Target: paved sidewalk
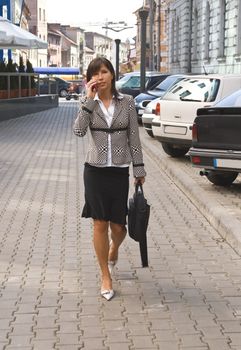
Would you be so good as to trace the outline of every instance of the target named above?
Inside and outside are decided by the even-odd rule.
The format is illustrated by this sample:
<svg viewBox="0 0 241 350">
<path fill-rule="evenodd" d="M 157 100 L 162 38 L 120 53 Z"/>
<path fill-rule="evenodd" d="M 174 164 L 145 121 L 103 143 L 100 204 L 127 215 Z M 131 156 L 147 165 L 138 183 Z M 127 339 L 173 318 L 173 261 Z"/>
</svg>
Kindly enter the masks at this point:
<svg viewBox="0 0 241 350">
<path fill-rule="evenodd" d="M 78 138 L 72 134 L 71 127 L 77 107 L 77 102 L 61 102 L 59 108 L 0 123 L 0 237 L 0 349 L 6 350 L 15 349 L 47 350 L 51 349 L 120 350 L 148 349 L 153 350 L 207 350 L 241 350 L 241 259 L 230 246 L 223 241 L 220 236 L 196 207 L 176 185 L 168 172 L 161 171 L 153 154 L 145 145 L 147 141 L 143 138 L 148 179 L 145 185 L 145 192 L 152 206 L 148 240 L 150 268 L 141 269 L 138 245 L 127 237 L 120 254 L 120 260 L 113 279 L 116 297 L 108 303 L 99 296 L 99 274 L 97 262 L 93 251 L 90 221 L 80 218 L 83 200 L 82 169 L 88 138 Z"/>
<path fill-rule="evenodd" d="M 150 157 L 154 160 L 161 170 L 166 172 L 203 214 L 211 224 L 228 243 L 241 255 L 241 176 L 229 187 L 213 186 L 206 178 L 199 175 L 200 169 L 192 167 L 188 155 L 184 158 L 172 158 L 166 155 L 162 148 L 161 143 L 149 137 L 142 127 L 141 129 L 142 143 L 145 150 Z"/>
</svg>

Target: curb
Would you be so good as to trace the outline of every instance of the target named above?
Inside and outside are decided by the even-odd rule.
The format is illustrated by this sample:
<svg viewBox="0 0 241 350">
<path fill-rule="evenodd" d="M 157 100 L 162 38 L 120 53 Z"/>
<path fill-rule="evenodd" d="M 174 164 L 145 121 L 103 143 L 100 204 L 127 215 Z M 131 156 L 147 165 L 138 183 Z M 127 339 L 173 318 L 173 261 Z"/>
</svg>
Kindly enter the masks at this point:
<svg viewBox="0 0 241 350">
<path fill-rule="evenodd" d="M 152 161 L 154 161 L 156 165 L 170 177 L 172 178 L 175 183 L 204 216 L 211 225 L 230 246 L 239 254 L 241 254 L 241 230 L 240 221 L 235 218 L 232 214 L 228 213 L 226 209 L 216 201 L 209 196 L 209 193 L 202 188 L 192 179 L 187 177 L 187 175 L 184 171 L 177 167 L 174 158 L 168 158 L 168 161 L 163 159 L 161 145 L 154 139 L 146 139 L 141 137 L 142 146 L 145 151 Z"/>
</svg>

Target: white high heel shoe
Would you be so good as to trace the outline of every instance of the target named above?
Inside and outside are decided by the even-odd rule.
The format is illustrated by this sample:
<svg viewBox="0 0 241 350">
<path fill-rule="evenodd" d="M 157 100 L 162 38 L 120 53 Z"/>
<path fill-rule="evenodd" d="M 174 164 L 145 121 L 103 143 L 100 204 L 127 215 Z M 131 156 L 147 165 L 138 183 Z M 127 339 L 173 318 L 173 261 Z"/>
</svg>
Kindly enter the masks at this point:
<svg viewBox="0 0 241 350">
<path fill-rule="evenodd" d="M 112 290 L 101 290 L 101 296 L 107 300 L 107 301 L 111 300 L 114 296 L 115 292 L 114 294 L 114 290 L 110 289 Z"/>
</svg>

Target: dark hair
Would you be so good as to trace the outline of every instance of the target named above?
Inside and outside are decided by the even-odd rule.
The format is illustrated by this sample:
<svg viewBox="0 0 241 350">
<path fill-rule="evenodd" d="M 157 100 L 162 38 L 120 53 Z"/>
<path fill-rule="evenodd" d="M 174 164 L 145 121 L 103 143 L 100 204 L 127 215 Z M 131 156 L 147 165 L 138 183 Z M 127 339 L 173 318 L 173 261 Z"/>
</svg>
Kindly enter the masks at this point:
<svg viewBox="0 0 241 350">
<path fill-rule="evenodd" d="M 111 86 L 111 91 L 113 95 L 117 98 L 119 94 L 115 86 L 115 72 L 112 64 L 109 60 L 104 57 L 97 57 L 91 61 L 87 69 L 86 77 L 87 81 L 87 82 L 91 80 L 92 76 L 99 72 L 100 69 L 103 64 L 111 73 L 113 77 L 112 79 Z"/>
</svg>

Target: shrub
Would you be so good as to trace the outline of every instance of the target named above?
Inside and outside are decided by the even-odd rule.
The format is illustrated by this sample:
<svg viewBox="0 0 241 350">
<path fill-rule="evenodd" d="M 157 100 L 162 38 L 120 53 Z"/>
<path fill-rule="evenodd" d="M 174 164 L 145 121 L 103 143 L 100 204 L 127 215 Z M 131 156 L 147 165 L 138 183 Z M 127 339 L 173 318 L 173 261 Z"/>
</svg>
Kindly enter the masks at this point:
<svg viewBox="0 0 241 350">
<path fill-rule="evenodd" d="M 18 72 L 21 73 L 26 73 L 25 69 L 25 65 L 23 63 L 23 58 L 24 57 L 20 56 L 19 61 Z M 27 76 L 23 76 L 22 78 L 21 76 L 21 88 L 24 89 L 28 88 L 28 80 Z"/>
<path fill-rule="evenodd" d="M 1 76 L 0 74 L 0 84 L 0 90 L 4 90 L 7 89 L 7 77 Z M 6 73 L 6 65 L 5 61 L 0 61 L 0 73 L 1 74 L 2 73 Z"/>
<path fill-rule="evenodd" d="M 26 72 L 29 73 L 34 73 L 33 67 L 30 61 L 28 60 L 27 59 L 26 66 Z M 35 88 L 36 87 L 36 83 L 33 75 L 31 78 L 31 88 Z"/>
<path fill-rule="evenodd" d="M 6 72 L 12 73 L 16 73 L 17 71 L 17 64 L 12 62 L 14 61 L 10 58 L 8 61 L 6 68 Z M 10 88 L 11 90 L 19 88 L 18 87 L 18 79 L 17 75 L 15 76 L 10 77 Z"/>
</svg>

